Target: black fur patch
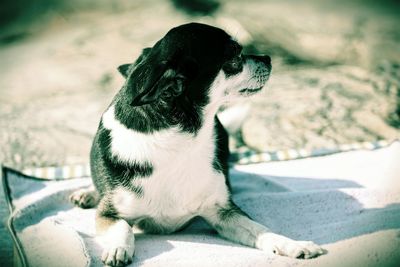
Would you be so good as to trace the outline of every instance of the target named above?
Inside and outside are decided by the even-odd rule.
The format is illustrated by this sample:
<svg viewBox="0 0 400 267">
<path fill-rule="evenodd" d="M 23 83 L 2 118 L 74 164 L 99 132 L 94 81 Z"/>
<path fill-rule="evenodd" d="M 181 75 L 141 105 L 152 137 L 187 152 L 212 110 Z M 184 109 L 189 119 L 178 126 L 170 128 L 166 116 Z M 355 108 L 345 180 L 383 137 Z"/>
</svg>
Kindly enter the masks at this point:
<svg viewBox="0 0 400 267">
<path fill-rule="evenodd" d="M 228 134 L 222 125 L 217 117 L 215 117 L 214 127 L 215 135 L 215 149 L 213 163 L 213 168 L 217 171 L 223 173 L 227 178 L 229 168 L 228 164 L 229 150 L 229 139 Z"/>
<path fill-rule="evenodd" d="M 120 95 L 115 102 L 115 116 L 118 120 L 120 122 L 129 129 L 144 133 L 150 133 L 173 127 L 178 127 L 184 132 L 196 134 L 201 127 L 202 123 L 201 112 L 202 108 L 208 103 L 208 96 L 203 96 L 202 100 L 195 103 L 184 93 L 178 97 L 171 100 L 164 100 L 160 99 L 158 103 L 154 104 L 149 104 L 136 107 L 132 107 L 129 102 L 131 98 Z M 120 91 L 122 95 L 124 93 Z"/>
<path fill-rule="evenodd" d="M 97 208 L 98 215 L 101 216 L 111 218 L 118 218 L 118 213 L 117 211 L 110 200 L 107 197 L 106 199 L 102 199 Z"/>
<path fill-rule="evenodd" d="M 249 217 L 246 213 L 241 210 L 232 200 L 230 200 L 227 206 L 223 208 L 222 208 L 218 211 L 218 215 L 221 221 L 231 220 L 232 219 L 238 214 L 248 217 Z"/>
</svg>

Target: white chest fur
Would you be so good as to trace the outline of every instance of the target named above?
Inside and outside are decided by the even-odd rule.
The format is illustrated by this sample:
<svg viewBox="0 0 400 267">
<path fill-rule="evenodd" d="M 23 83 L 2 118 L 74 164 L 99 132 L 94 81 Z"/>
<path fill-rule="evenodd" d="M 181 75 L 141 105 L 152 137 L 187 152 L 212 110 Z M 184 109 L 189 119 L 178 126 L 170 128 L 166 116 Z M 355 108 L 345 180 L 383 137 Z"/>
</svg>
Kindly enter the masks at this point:
<svg viewBox="0 0 400 267">
<path fill-rule="evenodd" d="M 114 205 L 122 217 L 133 220 L 143 217 L 150 217 L 157 221 L 162 221 L 167 227 L 174 225 L 178 227 L 194 216 L 199 215 L 205 210 L 213 205 L 225 203 L 228 198 L 228 194 L 223 175 L 214 170 L 212 164 L 214 154 L 213 117 L 208 120 L 196 136 L 179 132 L 178 129 L 173 129 L 164 130 L 150 134 L 145 134 L 128 129 L 115 118 L 113 105 L 103 114 L 103 126 L 111 131 L 111 153 L 122 161 L 130 163 L 148 161 L 153 164 L 153 174 L 147 178 L 132 180 L 133 185 L 143 187 L 143 197 L 139 198 L 131 192 L 121 187 L 117 188 L 113 195 Z"/>
</svg>

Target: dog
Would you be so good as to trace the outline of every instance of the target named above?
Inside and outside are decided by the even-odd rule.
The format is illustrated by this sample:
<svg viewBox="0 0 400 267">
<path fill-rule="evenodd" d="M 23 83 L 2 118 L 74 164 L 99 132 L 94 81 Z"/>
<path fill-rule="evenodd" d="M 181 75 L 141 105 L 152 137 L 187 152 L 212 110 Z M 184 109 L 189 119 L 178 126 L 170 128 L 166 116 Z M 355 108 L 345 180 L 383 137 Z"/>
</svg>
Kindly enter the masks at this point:
<svg viewBox="0 0 400 267">
<path fill-rule="evenodd" d="M 78 191 L 71 195 L 71 200 L 80 207 L 94 207 L 97 203 L 96 222 L 96 231 L 104 243 L 103 261 L 106 265 L 122 266 L 130 263 L 134 252 L 134 235 L 131 227 L 135 225 L 148 233 L 168 234 L 181 229 L 197 216 L 204 218 L 223 238 L 270 253 L 297 258 L 310 258 L 323 254 L 322 248 L 310 241 L 295 241 L 272 232 L 266 227 L 254 221 L 232 201 L 228 177 L 228 136 L 216 114 L 221 105 L 234 99 L 251 96 L 262 90 L 271 73 L 271 60 L 269 56 L 243 55 L 241 45 L 219 28 L 197 23 L 190 23 L 173 28 L 151 48 L 145 48 L 135 63 L 121 65 L 118 69 L 126 79 L 124 84 L 102 116 L 91 150 L 91 172 L 95 188 Z"/>
</svg>

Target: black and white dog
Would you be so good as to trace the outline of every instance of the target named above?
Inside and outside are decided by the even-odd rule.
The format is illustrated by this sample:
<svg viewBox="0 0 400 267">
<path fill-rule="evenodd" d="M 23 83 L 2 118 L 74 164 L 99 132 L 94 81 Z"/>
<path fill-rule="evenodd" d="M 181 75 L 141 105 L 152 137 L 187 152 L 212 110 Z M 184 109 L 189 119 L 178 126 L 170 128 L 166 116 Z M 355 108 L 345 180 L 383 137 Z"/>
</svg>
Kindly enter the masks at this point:
<svg viewBox="0 0 400 267">
<path fill-rule="evenodd" d="M 271 62 L 268 56 L 241 55 L 242 47 L 221 29 L 202 24 L 190 23 L 172 29 L 151 48 L 145 48 L 135 63 L 122 65 L 118 69 L 127 80 L 103 115 L 91 149 L 91 169 L 93 181 L 97 192 L 88 190 L 78 191 L 71 196 L 73 202 L 81 206 L 91 207 L 97 204 L 96 231 L 104 241 L 102 260 L 107 265 L 118 266 L 128 264 L 134 254 L 134 237 L 131 226 L 135 225 L 147 232 L 156 233 L 170 233 L 180 229 L 196 216 L 202 217 L 222 236 L 230 240 L 268 252 L 298 258 L 310 258 L 322 254 L 323 250 L 312 242 L 298 241 L 273 233 L 266 227 L 252 220 L 231 201 L 228 177 L 228 143 L 227 134 L 216 116 L 217 111 L 222 104 L 234 98 L 252 95 L 261 90 L 268 79 L 271 69 Z"/>
</svg>

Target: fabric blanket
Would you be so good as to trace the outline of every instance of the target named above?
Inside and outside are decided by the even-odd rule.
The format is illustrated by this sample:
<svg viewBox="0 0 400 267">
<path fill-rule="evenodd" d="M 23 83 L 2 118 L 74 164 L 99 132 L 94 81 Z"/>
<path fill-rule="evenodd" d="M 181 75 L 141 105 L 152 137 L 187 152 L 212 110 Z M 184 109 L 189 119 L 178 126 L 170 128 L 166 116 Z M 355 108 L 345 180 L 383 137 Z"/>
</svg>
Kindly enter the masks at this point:
<svg viewBox="0 0 400 267">
<path fill-rule="evenodd" d="M 146 235 L 138 232 L 136 236 L 135 253 L 132 266 L 349 266 L 353 267 L 380 266 L 400 266 L 400 142 L 396 141 L 387 147 L 371 151 L 361 150 L 342 153 L 327 156 L 294 160 L 233 166 L 231 170 L 231 179 L 234 201 L 255 220 L 267 226 L 275 232 L 300 240 L 311 240 L 323 246 L 327 253 L 315 259 L 305 260 L 269 255 L 261 251 L 230 242 L 220 237 L 201 219 L 195 220 L 186 230 L 170 235 Z M 56 180 L 45 180 L 26 175 L 7 168 L 3 168 L 3 180 L 12 212 L 9 225 L 22 258 L 22 263 L 31 266 L 102 266 L 100 259 L 101 250 L 94 235 L 94 209 L 86 210 L 71 206 L 67 198 L 72 191 L 91 185 L 90 177 Z"/>
</svg>

